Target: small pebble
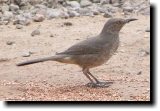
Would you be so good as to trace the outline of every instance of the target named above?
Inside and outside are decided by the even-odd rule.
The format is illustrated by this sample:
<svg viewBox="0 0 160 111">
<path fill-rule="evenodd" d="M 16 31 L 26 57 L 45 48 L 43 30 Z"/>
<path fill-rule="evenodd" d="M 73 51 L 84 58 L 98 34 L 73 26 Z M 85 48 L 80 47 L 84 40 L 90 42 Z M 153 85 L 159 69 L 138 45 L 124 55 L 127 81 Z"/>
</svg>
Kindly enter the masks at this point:
<svg viewBox="0 0 160 111">
<path fill-rule="evenodd" d="M 38 14 L 37 13 L 33 19 L 35 22 L 41 22 L 45 19 L 44 15 Z"/>
<path fill-rule="evenodd" d="M 11 45 L 15 43 L 14 41 L 7 41 L 6 43 L 7 45 Z"/>
<path fill-rule="evenodd" d="M 9 23 L 9 21 L 3 21 L 4 26 L 5 25 L 8 25 Z"/>
<path fill-rule="evenodd" d="M 54 35 L 52 34 L 50 34 L 50 37 L 54 37 Z"/>
<path fill-rule="evenodd" d="M 146 50 L 142 49 L 139 51 L 139 56 L 143 57 L 149 55 L 150 53 L 150 49 L 144 49 Z"/>
<path fill-rule="evenodd" d="M 139 71 L 137 74 L 137 75 L 141 75 L 142 73 L 142 71 Z"/>
<path fill-rule="evenodd" d="M 70 22 L 64 22 L 64 25 L 67 26 L 71 26 L 74 25 Z"/>
<path fill-rule="evenodd" d="M 78 38 L 76 39 L 74 40 L 81 40 Z"/>
<path fill-rule="evenodd" d="M 37 29 L 34 30 L 31 34 L 31 36 L 40 35 L 40 30 L 39 30 L 41 26 L 40 24 L 37 28 Z"/>
<path fill-rule="evenodd" d="M 35 30 L 31 33 L 31 36 L 40 35 L 40 31 L 37 29 Z"/>
<path fill-rule="evenodd" d="M 112 17 L 112 14 L 109 12 L 105 12 L 105 15 L 104 13 L 103 17 L 108 18 Z"/>
<path fill-rule="evenodd" d="M 23 26 L 19 24 L 17 25 L 16 26 L 17 29 L 22 29 L 23 27 Z"/>
<path fill-rule="evenodd" d="M 22 53 L 22 57 L 29 57 L 31 54 L 31 52 L 27 51 Z"/>
<path fill-rule="evenodd" d="M 10 61 L 9 60 L 8 58 L 0 58 L 0 62 Z"/>
</svg>

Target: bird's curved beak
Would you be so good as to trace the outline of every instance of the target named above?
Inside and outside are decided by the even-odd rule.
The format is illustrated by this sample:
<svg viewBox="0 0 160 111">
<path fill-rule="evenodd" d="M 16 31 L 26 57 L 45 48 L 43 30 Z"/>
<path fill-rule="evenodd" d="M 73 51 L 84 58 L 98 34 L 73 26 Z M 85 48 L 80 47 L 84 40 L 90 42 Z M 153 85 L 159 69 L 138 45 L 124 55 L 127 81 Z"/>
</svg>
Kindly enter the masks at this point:
<svg viewBox="0 0 160 111">
<path fill-rule="evenodd" d="M 126 23 L 128 23 L 132 21 L 139 20 L 135 18 L 129 18 L 131 19 L 126 19 Z"/>
</svg>

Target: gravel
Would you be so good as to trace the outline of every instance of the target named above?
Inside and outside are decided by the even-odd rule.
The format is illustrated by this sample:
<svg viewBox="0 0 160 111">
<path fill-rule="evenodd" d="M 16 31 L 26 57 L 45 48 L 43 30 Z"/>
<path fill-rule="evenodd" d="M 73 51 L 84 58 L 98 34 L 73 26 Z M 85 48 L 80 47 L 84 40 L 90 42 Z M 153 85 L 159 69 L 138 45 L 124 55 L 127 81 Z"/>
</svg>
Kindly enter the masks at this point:
<svg viewBox="0 0 160 111">
<path fill-rule="evenodd" d="M 90 16 L 92 17 L 96 15 L 103 14 L 104 14 L 104 17 L 108 17 L 106 18 L 112 17 L 113 14 L 119 12 L 117 11 L 123 10 L 124 14 L 129 16 L 133 14 L 133 12 L 139 13 L 145 15 L 149 15 L 150 13 L 150 5 L 148 1 L 140 0 L 141 1 L 138 5 L 136 2 L 132 2 L 129 0 L 125 0 L 121 2 L 120 4 L 118 0 L 111 0 L 113 1 L 107 0 L 77 0 L 79 1 L 71 0 L 58 0 L 57 2 L 52 0 L 13 0 L 15 1 L 8 2 L 8 3 L 4 1 L 0 5 L 0 22 L 3 26 L 3 24 L 7 25 L 8 23 L 13 21 L 14 24 L 28 25 L 31 24 L 31 21 L 39 22 L 43 22 L 45 19 L 49 19 L 61 18 L 66 19 L 72 17 Z M 119 5 L 121 5 L 121 9 L 120 10 Z"/>
</svg>

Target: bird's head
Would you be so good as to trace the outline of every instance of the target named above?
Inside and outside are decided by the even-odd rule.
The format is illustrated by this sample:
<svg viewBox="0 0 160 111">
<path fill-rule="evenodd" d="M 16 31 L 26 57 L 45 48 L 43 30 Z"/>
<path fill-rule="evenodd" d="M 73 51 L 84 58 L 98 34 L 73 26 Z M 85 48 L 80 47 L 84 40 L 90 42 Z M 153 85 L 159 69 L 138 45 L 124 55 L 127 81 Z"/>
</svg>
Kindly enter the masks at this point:
<svg viewBox="0 0 160 111">
<path fill-rule="evenodd" d="M 119 18 L 112 18 L 114 19 L 109 19 L 106 24 L 105 24 L 101 33 L 107 33 L 105 32 L 115 33 L 119 33 L 119 32 L 125 24 L 130 22 L 133 21 L 138 20 L 134 18 L 125 19 Z"/>
</svg>

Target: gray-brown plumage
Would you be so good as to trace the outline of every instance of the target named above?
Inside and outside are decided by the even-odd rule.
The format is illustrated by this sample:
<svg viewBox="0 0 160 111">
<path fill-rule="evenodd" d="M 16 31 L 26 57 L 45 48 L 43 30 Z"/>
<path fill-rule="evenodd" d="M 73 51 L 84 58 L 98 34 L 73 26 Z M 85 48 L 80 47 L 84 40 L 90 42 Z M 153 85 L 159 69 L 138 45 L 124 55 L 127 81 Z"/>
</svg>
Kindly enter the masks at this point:
<svg viewBox="0 0 160 111">
<path fill-rule="evenodd" d="M 108 61 L 109 59 L 114 53 L 117 49 L 119 45 L 119 32 L 123 26 L 131 21 L 138 20 L 136 19 L 125 19 L 115 18 L 108 20 L 108 21 L 104 26 L 100 34 L 99 35 L 83 41 L 76 44 L 71 47 L 65 51 L 60 53 L 58 53 L 54 56 L 47 57 L 38 59 L 31 60 L 17 64 L 17 66 L 21 66 L 36 63 L 46 61 L 56 61 L 64 63 L 75 64 L 80 66 L 83 70 L 82 70 L 84 74 L 91 82 L 92 86 L 100 86 L 101 82 L 97 81 L 99 80 L 93 76 L 89 71 L 90 68 L 96 67 L 101 65 Z"/>
</svg>

